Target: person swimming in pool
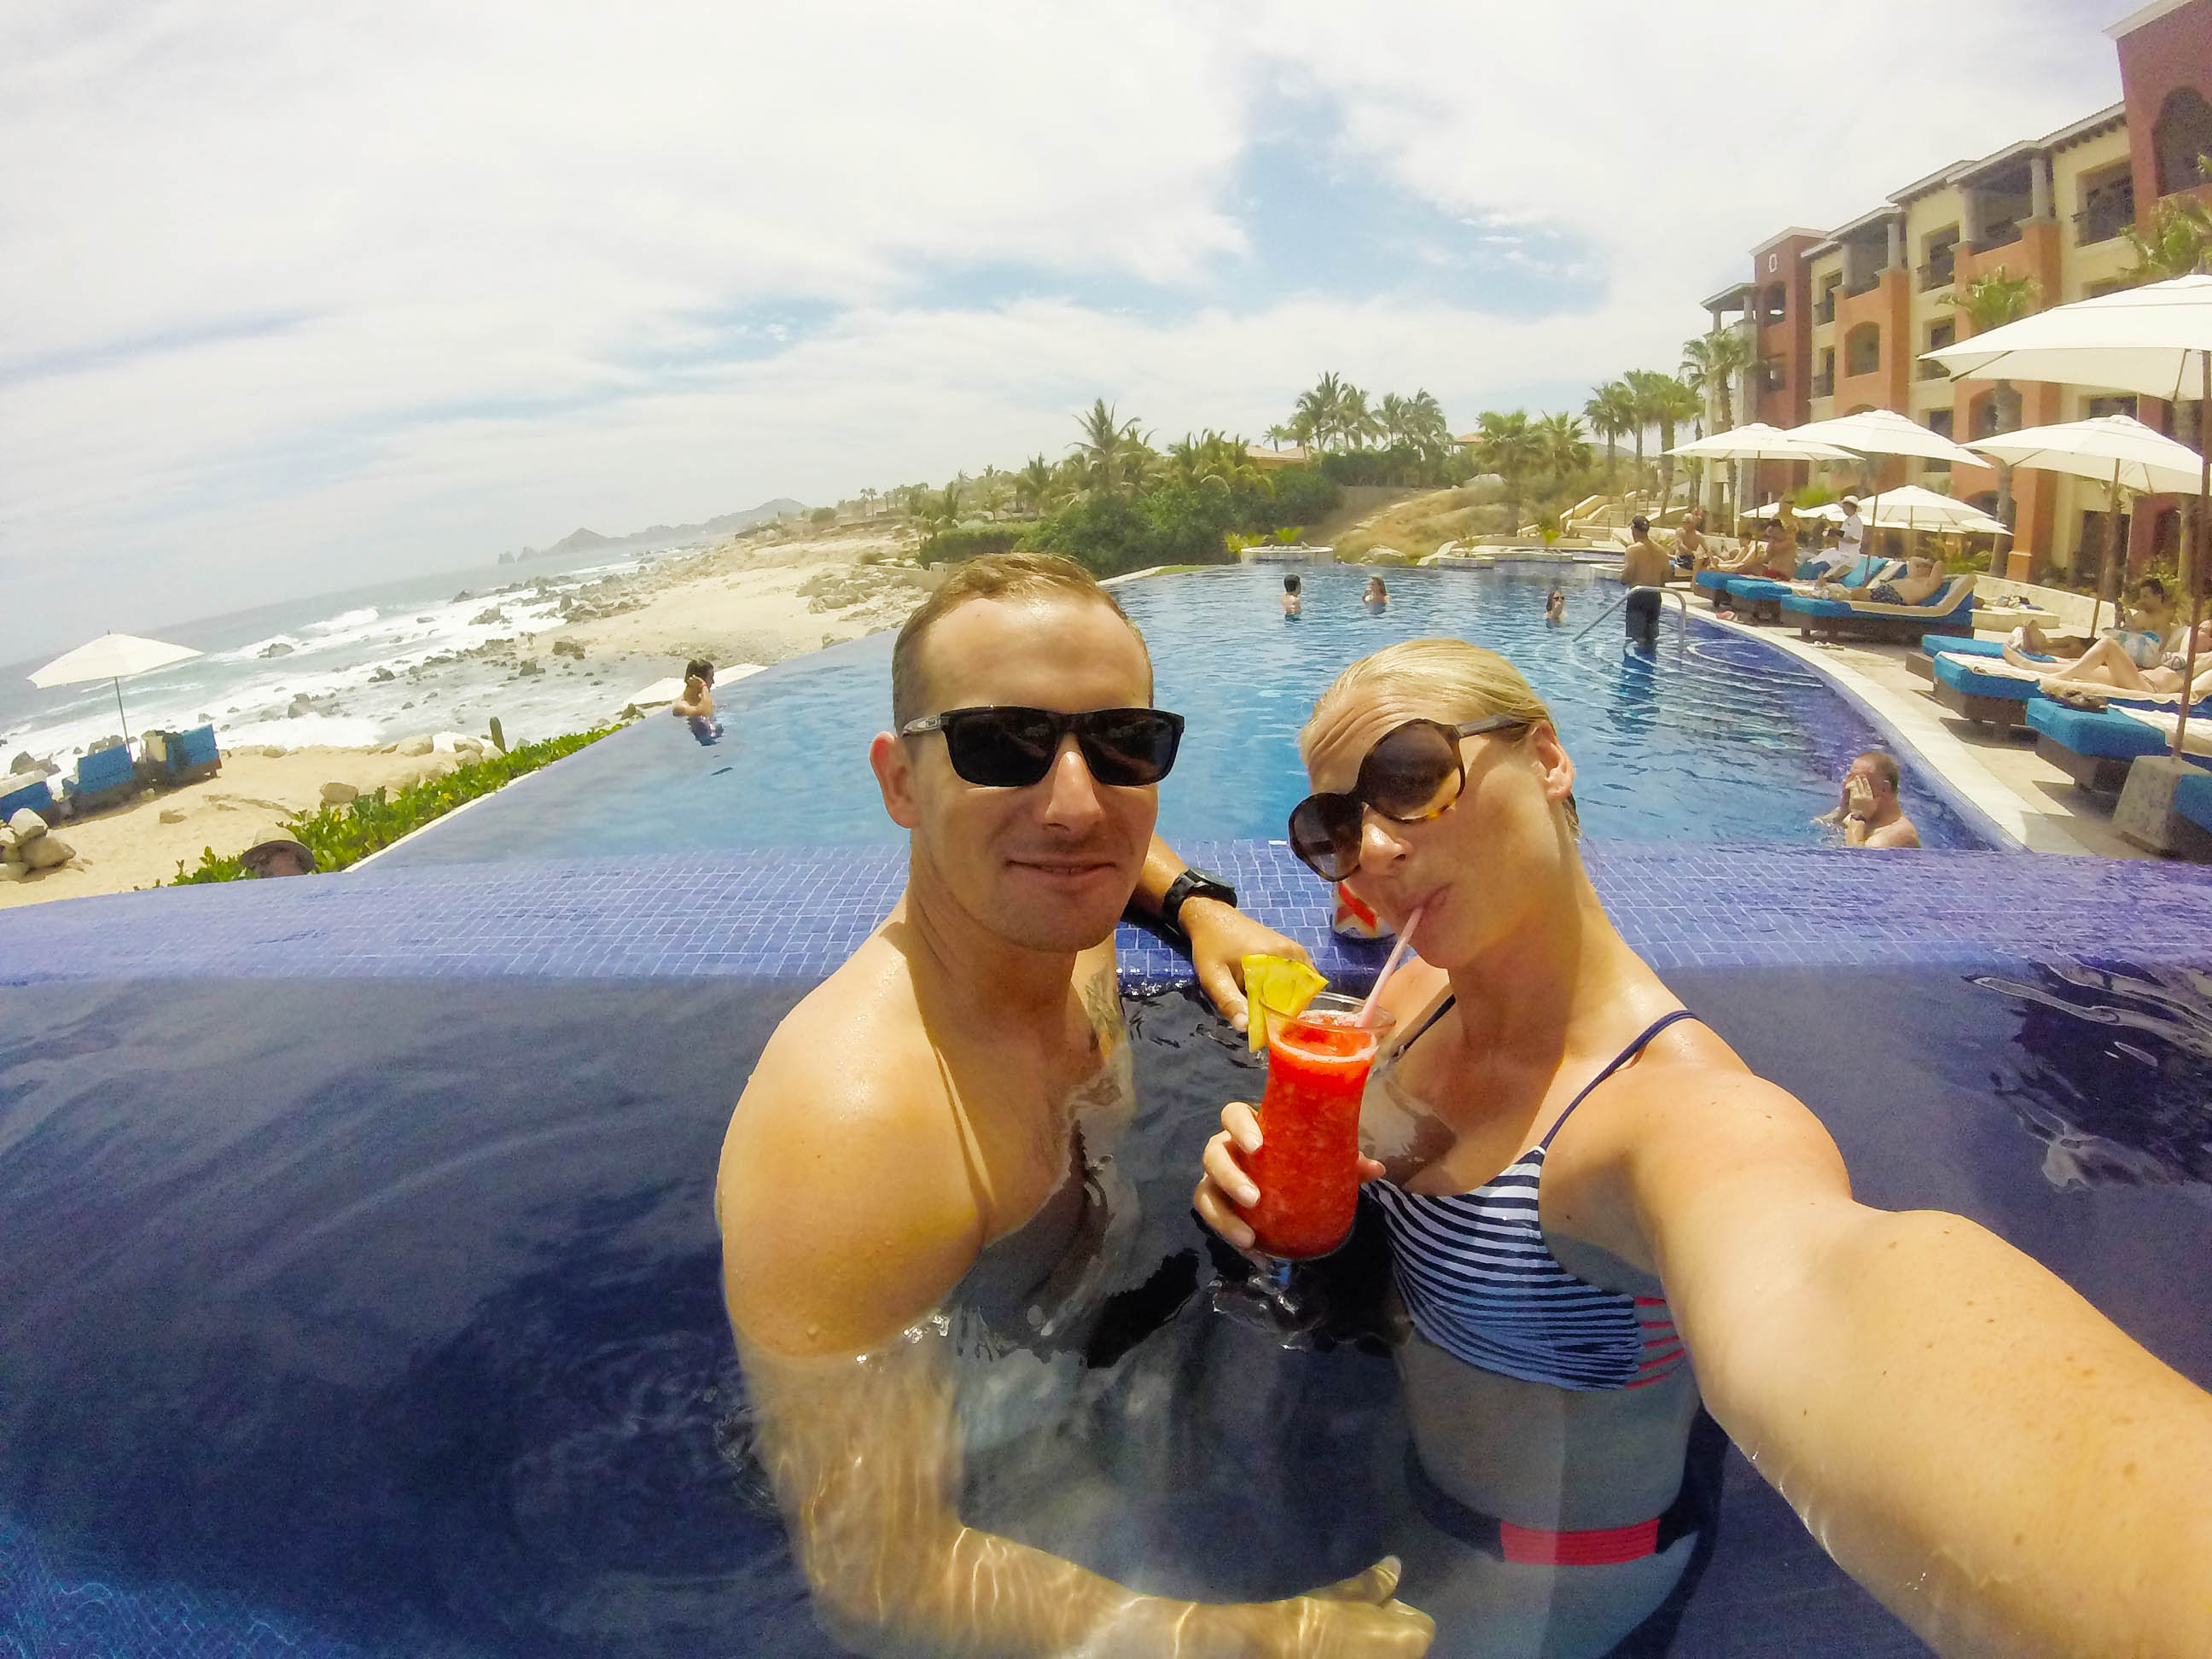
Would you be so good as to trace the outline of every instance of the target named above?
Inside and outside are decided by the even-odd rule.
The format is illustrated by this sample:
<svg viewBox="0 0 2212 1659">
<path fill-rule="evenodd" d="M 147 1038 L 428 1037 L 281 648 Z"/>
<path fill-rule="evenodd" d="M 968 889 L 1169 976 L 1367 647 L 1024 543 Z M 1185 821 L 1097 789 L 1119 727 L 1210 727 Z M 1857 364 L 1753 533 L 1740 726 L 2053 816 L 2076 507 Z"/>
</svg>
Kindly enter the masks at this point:
<svg viewBox="0 0 2212 1659">
<path fill-rule="evenodd" d="M 1944 1654 L 2212 1653 L 2203 1560 L 2212 1547 L 2212 1398 L 2160 1364 L 2034 1261 L 1960 1216 L 1881 1212 L 1855 1202 L 1838 1148 L 1809 1109 L 1751 1071 L 1622 940 L 1590 883 L 1577 848 L 1577 774 L 1545 705 L 1504 658 L 1458 640 L 1395 644 L 1352 665 L 1321 696 L 1300 740 L 1316 793 L 1291 815 L 1291 848 L 1323 880 L 1340 880 L 1411 938 L 1415 955 L 1383 994 L 1406 1036 L 1371 1081 L 1363 1115 L 1369 1198 L 1390 1238 L 1397 1358 L 1411 1429 L 1401 1592 L 1437 1620 L 1438 1655 L 1589 1656 L 1647 1644 L 1712 1522 L 1684 1474 L 1700 1401 L 1844 1568 Z M 1204 1154 L 1196 1209 L 1228 1243 L 1248 1249 L 1255 1188 L 1231 1153 L 1260 1142 L 1253 1109 L 1232 1102 Z"/>
<path fill-rule="evenodd" d="M 1286 574 L 1282 579 L 1283 591 L 1279 602 L 1282 615 L 1287 619 L 1295 619 L 1302 614 L 1302 579 L 1297 574 Z"/>
<path fill-rule="evenodd" d="M 1547 624 L 1553 626 L 1563 625 L 1565 619 L 1566 597 L 1563 588 L 1554 586 L 1547 595 L 1544 619 Z"/>
<path fill-rule="evenodd" d="M 1130 905 L 1187 936 L 1200 985 L 1233 1021 L 1243 1018 L 1240 958 L 1250 951 L 1304 957 L 1300 946 L 1239 914 L 1226 883 L 1187 866 L 1154 835 L 1158 787 L 1176 757 L 1182 718 L 1152 708 L 1152 672 L 1142 639 L 1109 594 L 1073 562 L 1015 553 L 963 562 L 902 628 L 892 656 L 893 725 L 868 750 L 887 812 L 909 833 L 909 879 L 887 920 L 772 1036 L 729 1122 L 716 1185 L 727 1309 L 744 1369 L 757 1437 L 821 1622 L 839 1641 L 870 1654 L 1411 1656 L 1427 1647 L 1429 1621 L 1393 1599 L 1394 1565 L 1282 1602 L 1221 1605 L 1136 1592 L 972 1518 L 975 1476 L 1029 1460 L 1056 1500 L 1070 1482 L 1082 1358 L 1117 1258 L 1138 1231 L 1125 1201 L 1116 1214 L 1113 1137 L 1131 1115 L 1132 1062 L 1117 992 L 1113 930 Z"/>
<path fill-rule="evenodd" d="M 696 658 L 686 665 L 684 690 L 672 705 L 672 714 L 686 720 L 693 735 L 703 745 L 714 744 L 723 735 L 723 728 L 715 715 L 712 689 L 715 674 L 712 663 Z"/>
<path fill-rule="evenodd" d="M 1362 596 L 1362 604 L 1371 610 L 1378 611 L 1388 607 L 1389 598 L 1383 579 L 1378 574 L 1371 574 L 1368 577 Z"/>
</svg>

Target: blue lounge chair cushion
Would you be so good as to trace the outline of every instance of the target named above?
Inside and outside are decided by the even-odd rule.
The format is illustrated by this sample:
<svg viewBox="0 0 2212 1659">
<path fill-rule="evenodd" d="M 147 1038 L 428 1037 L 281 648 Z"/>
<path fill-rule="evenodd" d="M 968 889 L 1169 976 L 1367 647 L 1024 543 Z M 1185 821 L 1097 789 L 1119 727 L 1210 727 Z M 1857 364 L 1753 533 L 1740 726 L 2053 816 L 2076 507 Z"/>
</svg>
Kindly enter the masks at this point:
<svg viewBox="0 0 2212 1659">
<path fill-rule="evenodd" d="M 27 808 L 38 813 L 51 823 L 56 810 L 56 803 L 47 781 L 42 777 L 0 797 L 0 822 L 3 822 L 15 812 Z"/>
<path fill-rule="evenodd" d="M 135 782 L 135 763 L 126 744 L 89 752 L 80 758 L 76 769 L 73 793 L 96 794 L 131 786 Z"/>
<path fill-rule="evenodd" d="M 219 763 L 220 755 L 214 727 L 210 724 L 173 735 L 167 744 L 167 754 L 172 771 Z"/>
<path fill-rule="evenodd" d="M 2202 829 L 2212 833 L 2212 772 L 2180 779 L 2177 782 L 2172 799 L 2174 811 L 2180 816 Z"/>
<path fill-rule="evenodd" d="M 2075 708 L 2046 697 L 2038 697 L 2029 703 L 2026 716 L 2029 726 L 2076 754 L 2099 758 L 2125 759 L 2168 751 L 2172 740 L 2156 726 L 2112 710 L 2093 711 Z M 2191 754 L 2186 757 L 2202 766 L 2212 758 Z"/>
<path fill-rule="evenodd" d="M 1727 574 L 1709 569 L 1696 573 L 1692 579 L 1693 585 L 1717 596 L 1724 593 L 1731 577 Z"/>
<path fill-rule="evenodd" d="M 1826 568 L 1826 561 L 1819 558 L 1800 560 L 1794 573 L 1794 580 L 1808 581 L 1818 579 Z"/>
<path fill-rule="evenodd" d="M 1790 597 L 1796 591 L 1787 584 L 1765 578 L 1739 576 L 1729 580 L 1726 591 L 1733 597 L 1742 601 L 1770 599 L 1778 600 Z"/>
</svg>

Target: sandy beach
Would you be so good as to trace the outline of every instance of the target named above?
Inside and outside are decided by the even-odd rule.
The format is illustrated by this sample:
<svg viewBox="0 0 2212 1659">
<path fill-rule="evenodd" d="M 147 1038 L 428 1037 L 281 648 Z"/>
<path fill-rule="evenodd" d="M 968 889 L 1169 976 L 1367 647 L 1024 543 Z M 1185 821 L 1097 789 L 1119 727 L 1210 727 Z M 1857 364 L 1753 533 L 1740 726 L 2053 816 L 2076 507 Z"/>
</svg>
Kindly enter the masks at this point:
<svg viewBox="0 0 2212 1659">
<path fill-rule="evenodd" d="M 481 737 L 482 721 L 455 717 L 467 705 L 494 699 L 500 686 L 545 674 L 573 678 L 605 702 L 599 720 L 617 720 L 637 690 L 681 673 L 688 659 L 703 656 L 725 672 L 769 665 L 899 623 L 931 586 L 933 577 L 911 563 L 917 535 L 900 523 L 801 530 L 772 527 L 728 538 L 701 551 L 664 558 L 635 573 L 591 583 L 569 598 L 568 621 L 404 671 L 423 717 L 420 736 L 451 729 Z M 229 747 L 217 722 L 225 757 L 217 776 L 52 828 L 76 854 L 69 863 L 0 885 L 0 908 L 149 887 L 198 864 L 204 848 L 229 857 L 252 843 L 262 828 L 320 806 L 324 784 L 342 781 L 361 791 L 402 787 L 455 763 L 451 754 L 408 755 L 409 736 L 371 747 Z"/>
</svg>

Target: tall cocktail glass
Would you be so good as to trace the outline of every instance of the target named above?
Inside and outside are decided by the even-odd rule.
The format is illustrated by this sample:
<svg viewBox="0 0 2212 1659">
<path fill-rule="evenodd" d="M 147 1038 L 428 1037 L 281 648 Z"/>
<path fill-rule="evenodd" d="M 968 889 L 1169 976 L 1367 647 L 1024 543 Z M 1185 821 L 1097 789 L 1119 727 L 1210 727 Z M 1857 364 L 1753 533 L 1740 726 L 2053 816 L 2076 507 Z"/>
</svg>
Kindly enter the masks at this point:
<svg viewBox="0 0 2212 1659">
<path fill-rule="evenodd" d="M 1355 1024 L 1361 1005 L 1358 999 L 1322 992 L 1296 1012 L 1267 1007 L 1268 1061 L 1266 1090 L 1257 1111 L 1263 1143 L 1257 1151 L 1237 1157 L 1260 1192 L 1259 1201 L 1243 1213 L 1255 1231 L 1256 1250 L 1286 1262 L 1328 1255 L 1341 1245 L 1352 1230 L 1358 1199 L 1358 1126 L 1362 1096 L 1376 1056 L 1391 1026 L 1390 1016 L 1378 1009 L 1366 1028 Z"/>
</svg>

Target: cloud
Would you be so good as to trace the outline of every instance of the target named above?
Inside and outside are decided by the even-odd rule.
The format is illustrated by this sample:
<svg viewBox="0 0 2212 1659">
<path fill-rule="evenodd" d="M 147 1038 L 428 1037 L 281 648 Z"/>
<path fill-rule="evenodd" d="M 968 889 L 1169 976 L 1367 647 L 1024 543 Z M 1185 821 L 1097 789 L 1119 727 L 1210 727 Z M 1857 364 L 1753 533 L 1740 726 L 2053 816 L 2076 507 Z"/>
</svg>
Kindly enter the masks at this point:
<svg viewBox="0 0 2212 1659">
<path fill-rule="evenodd" d="M 994 5 L 275 4 L 272 0 L 15 0 L 0 30 L 0 659 L 102 625 L 147 626 L 228 608 L 240 585 L 265 595 L 347 586 L 381 570 L 449 567 L 588 523 L 606 531 L 706 515 L 782 493 L 813 500 L 1062 447 L 1070 410 L 1101 393 L 1158 428 L 1263 429 L 1324 367 L 1377 390 L 1431 388 L 1462 424 L 1492 402 L 1565 402 L 1627 365 L 1668 365 L 1704 293 L 1741 271 L 1747 247 L 1787 223 L 1835 224 L 1942 163 L 2054 128 L 2118 96 L 2112 53 L 2077 6 L 1966 0 L 1943 35 L 1977 51 L 1845 50 L 1832 12 L 1741 4 L 1194 8 L 1157 0 L 1099 9 Z M 1923 15 L 1897 0 L 1862 0 L 1851 39 L 1913 41 Z"/>
</svg>

